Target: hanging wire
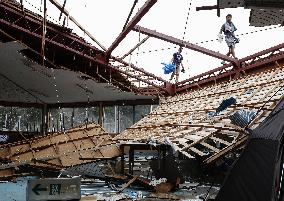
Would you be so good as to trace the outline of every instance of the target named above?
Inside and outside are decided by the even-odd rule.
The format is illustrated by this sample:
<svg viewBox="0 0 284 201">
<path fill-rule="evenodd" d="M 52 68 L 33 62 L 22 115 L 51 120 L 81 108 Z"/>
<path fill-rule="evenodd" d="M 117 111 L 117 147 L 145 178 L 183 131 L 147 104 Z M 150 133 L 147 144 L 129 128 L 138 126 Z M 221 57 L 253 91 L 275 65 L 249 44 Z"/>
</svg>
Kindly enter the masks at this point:
<svg viewBox="0 0 284 201">
<path fill-rule="evenodd" d="M 183 40 L 184 42 L 186 34 L 188 26 L 190 13 L 192 5 L 192 0 L 191 0 L 189 4 L 189 6 L 186 19 L 184 30 L 182 41 Z M 188 52 L 186 52 L 185 56 L 187 59 L 186 58 L 186 62 L 188 65 L 189 61 Z M 187 65 L 187 70 L 189 70 L 189 66 Z"/>
<path fill-rule="evenodd" d="M 43 11 L 41 7 L 39 8 L 34 5 L 27 0 L 23 0 L 32 7 L 39 11 L 41 13 Z M 47 16 L 47 17 L 58 24 L 60 24 L 60 22 L 54 18 L 48 15 Z M 41 1 L 41 6 L 43 4 L 42 1 L 42 0 Z"/>
<path fill-rule="evenodd" d="M 58 109 L 59 109 L 59 130 L 58 127 L 57 125 L 57 131 L 58 133 L 60 128 L 60 131 L 64 130 L 63 131 L 65 135 L 64 115 L 64 114 L 62 109 L 59 105 Z M 59 90 L 57 84 L 56 76 L 55 71 L 53 67 L 51 67 L 51 72 L 53 79 L 54 88 L 56 93 L 56 100 L 58 104 L 60 103 L 59 96 Z"/>
<path fill-rule="evenodd" d="M 186 33 L 188 25 L 190 13 L 192 4 L 192 0 L 191 0 L 189 4 L 189 6 L 186 20 L 184 30 L 183 36 L 182 40 L 185 40 Z"/>
<path fill-rule="evenodd" d="M 59 104 L 60 103 L 59 96 L 59 92 L 58 87 L 56 83 L 56 77 L 54 68 L 51 68 L 51 71 L 53 79 L 53 84 L 55 89 L 56 95 L 56 102 Z M 63 127 L 64 129 L 64 125 L 62 123 L 63 117 L 62 112 L 63 114 L 62 109 L 59 105 L 58 109 L 59 109 L 59 123 L 60 129 L 61 131 Z M 58 130 L 57 131 L 58 133 Z"/>
<path fill-rule="evenodd" d="M 141 33 L 139 29 L 138 38 L 138 43 L 142 42 L 141 41 Z M 129 69 L 131 65 L 131 60 L 133 56 L 133 53 L 130 54 L 129 65 Z M 137 57 L 133 59 L 135 63 L 135 65 L 138 65 L 138 57 Z M 139 45 L 137 49 L 138 53 L 140 52 L 140 47 Z M 138 13 L 140 9 L 140 6 L 138 6 L 137 11 Z M 135 5 L 139 4 L 138 3 L 138 0 L 137 3 Z"/>
<path fill-rule="evenodd" d="M 138 42 L 139 44 L 141 41 L 141 33 L 139 29 Z M 135 62 L 137 66 L 138 64 L 138 58 L 137 56 L 135 60 L 137 61 Z M 140 51 L 140 45 L 137 50 L 138 50 L 139 53 Z M 138 10 L 139 12 L 140 7 Z"/>
</svg>

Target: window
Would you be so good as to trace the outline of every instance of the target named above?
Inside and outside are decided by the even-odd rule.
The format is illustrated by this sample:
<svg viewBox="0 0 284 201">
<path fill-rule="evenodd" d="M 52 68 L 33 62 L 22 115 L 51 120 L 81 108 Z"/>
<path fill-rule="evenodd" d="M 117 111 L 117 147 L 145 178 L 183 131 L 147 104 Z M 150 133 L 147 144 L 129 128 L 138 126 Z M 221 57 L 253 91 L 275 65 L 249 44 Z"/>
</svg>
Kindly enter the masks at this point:
<svg viewBox="0 0 284 201">
<path fill-rule="evenodd" d="M 60 110 L 58 109 L 51 109 L 49 112 L 49 124 L 48 128 L 49 127 L 48 131 L 51 132 L 55 132 L 59 131 L 63 129 L 62 121 L 60 117 Z"/>
<path fill-rule="evenodd" d="M 134 123 L 138 122 L 140 120 L 146 116 L 146 115 L 150 113 L 151 109 L 151 105 L 138 105 L 136 106 L 135 107 L 135 121 Z"/>
<path fill-rule="evenodd" d="M 42 112 L 41 108 L 29 108 L 9 107 L 2 107 L 4 106 L 0 107 L 0 129 L 3 131 L 14 131 L 35 132 L 41 132 Z"/>
<path fill-rule="evenodd" d="M 131 127 L 133 125 L 134 115 L 134 107 L 132 106 L 119 106 L 119 132 L 121 132 L 125 130 L 127 128 Z"/>
<path fill-rule="evenodd" d="M 103 126 L 106 131 L 110 133 L 116 133 L 117 131 L 117 107 L 113 106 L 108 106 L 110 107 L 104 107 L 104 113 Z"/>
<path fill-rule="evenodd" d="M 74 108 L 74 116 L 73 121 L 74 121 L 73 125 L 74 127 L 88 123 L 88 109 L 86 108 Z"/>
<path fill-rule="evenodd" d="M 92 108 L 88 108 L 88 121 L 91 122 L 98 123 L 99 117 L 99 107 L 90 107 Z"/>
</svg>

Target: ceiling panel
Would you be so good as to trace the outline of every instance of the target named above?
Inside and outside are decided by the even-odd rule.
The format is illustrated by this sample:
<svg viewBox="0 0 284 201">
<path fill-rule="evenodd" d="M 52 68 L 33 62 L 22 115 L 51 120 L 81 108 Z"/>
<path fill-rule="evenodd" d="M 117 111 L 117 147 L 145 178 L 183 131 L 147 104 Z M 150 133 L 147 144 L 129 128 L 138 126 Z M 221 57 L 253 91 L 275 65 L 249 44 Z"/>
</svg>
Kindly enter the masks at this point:
<svg viewBox="0 0 284 201">
<path fill-rule="evenodd" d="M 244 5 L 244 0 L 219 0 L 219 7 L 222 8 L 232 8 L 243 7 Z"/>
<path fill-rule="evenodd" d="M 16 42 L 8 42 L 6 43 L 0 43 L 0 93 L 1 91 L 0 101 L 25 102 L 65 103 L 107 101 L 127 100 L 146 99 L 151 99 L 154 97 L 142 96 L 128 92 L 124 92 L 109 83 L 99 83 L 95 80 L 81 73 L 63 69 L 51 69 L 38 64 L 30 60 L 19 52 L 25 48 Z"/>
<path fill-rule="evenodd" d="M 284 8 L 284 1 L 282 0 L 245 0 L 245 7 L 250 8 Z"/>
<path fill-rule="evenodd" d="M 262 27 L 266 26 L 282 24 L 284 20 L 284 14 L 283 10 L 269 9 L 252 9 L 251 12 L 250 21 L 250 25 L 253 26 L 258 27 Z"/>
</svg>

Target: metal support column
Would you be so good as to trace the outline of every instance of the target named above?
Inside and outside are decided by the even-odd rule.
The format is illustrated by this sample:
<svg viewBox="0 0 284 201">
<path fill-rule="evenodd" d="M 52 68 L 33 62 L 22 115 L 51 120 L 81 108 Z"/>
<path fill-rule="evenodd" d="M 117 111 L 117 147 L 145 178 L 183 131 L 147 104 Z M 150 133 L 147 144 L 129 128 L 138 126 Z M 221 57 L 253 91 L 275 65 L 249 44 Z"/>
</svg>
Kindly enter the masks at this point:
<svg viewBox="0 0 284 201">
<path fill-rule="evenodd" d="M 129 153 L 129 174 L 132 175 L 133 175 L 134 160 L 134 150 L 133 146 L 130 146 Z"/>
<path fill-rule="evenodd" d="M 103 119 L 104 113 L 103 108 L 103 104 L 101 101 L 99 104 L 99 115 L 98 124 L 101 126 L 103 126 Z"/>
<path fill-rule="evenodd" d="M 121 170 L 120 171 L 123 176 L 124 174 L 125 162 L 125 158 L 124 153 L 125 155 L 124 149 L 124 145 L 121 145 L 120 149 L 121 147 L 121 153 L 122 151 L 121 156 Z"/>
</svg>

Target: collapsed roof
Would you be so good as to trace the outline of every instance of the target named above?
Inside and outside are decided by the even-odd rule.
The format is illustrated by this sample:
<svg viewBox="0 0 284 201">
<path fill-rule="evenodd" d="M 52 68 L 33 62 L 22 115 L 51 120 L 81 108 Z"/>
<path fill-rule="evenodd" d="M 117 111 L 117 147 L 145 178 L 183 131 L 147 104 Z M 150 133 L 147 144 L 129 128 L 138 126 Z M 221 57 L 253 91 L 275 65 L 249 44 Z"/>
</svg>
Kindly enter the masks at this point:
<svg viewBox="0 0 284 201">
<path fill-rule="evenodd" d="M 182 153 L 189 158 L 201 158 L 204 163 L 210 163 L 215 161 L 225 154 L 238 147 L 244 145 L 248 137 L 242 128 L 231 123 L 230 117 L 237 112 L 243 110 L 255 112 L 257 115 L 249 125 L 249 128 L 253 128 L 259 124 L 267 116 L 284 94 L 283 80 L 284 78 L 284 69 L 283 64 L 273 66 L 268 70 L 262 70 L 257 72 L 224 82 L 218 83 L 197 89 L 172 97 L 166 98 L 157 109 L 141 120 L 115 137 L 116 140 L 137 142 L 145 141 L 149 141 L 161 143 L 167 143 L 171 145 L 173 149 Z M 231 97 L 236 98 L 236 104 L 230 107 L 226 110 L 211 117 L 210 113 L 215 112 L 222 102 Z"/>
<path fill-rule="evenodd" d="M 99 82 L 92 77 L 80 72 L 67 69 L 68 68 L 47 68 L 29 59 L 25 54 L 27 49 L 24 46 L 17 42 L 13 42 L 0 43 L 1 47 L 0 52 L 0 58 L 1 62 L 0 67 L 0 86 L 1 88 L 0 101 L 5 102 L 12 102 L 48 104 L 63 103 L 72 103 L 89 102 L 108 101 L 127 100 L 146 99 L 150 99 L 155 97 L 145 96 L 123 91 L 118 87 L 114 86 L 113 83 L 103 82 Z"/>
</svg>

